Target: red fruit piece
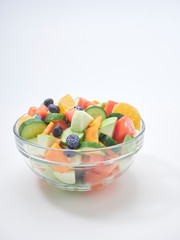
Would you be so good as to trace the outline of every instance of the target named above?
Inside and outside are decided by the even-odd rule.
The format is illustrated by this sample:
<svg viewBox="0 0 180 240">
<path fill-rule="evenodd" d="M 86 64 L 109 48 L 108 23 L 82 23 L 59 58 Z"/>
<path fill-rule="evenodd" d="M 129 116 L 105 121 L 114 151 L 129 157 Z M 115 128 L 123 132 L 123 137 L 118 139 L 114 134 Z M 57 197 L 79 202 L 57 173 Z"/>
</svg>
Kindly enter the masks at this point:
<svg viewBox="0 0 180 240">
<path fill-rule="evenodd" d="M 90 106 L 92 106 L 90 105 L 96 106 L 96 104 L 92 102 L 87 100 L 88 99 L 82 98 L 80 97 L 77 105 L 83 107 L 81 108 L 85 109 Z"/>
<path fill-rule="evenodd" d="M 96 106 L 96 104 L 90 101 L 87 101 L 84 106 L 84 109 L 88 108 L 90 106 Z"/>
<path fill-rule="evenodd" d="M 105 158 L 103 155 L 99 154 L 92 154 L 88 155 L 83 155 L 83 163 L 87 164 L 92 163 L 102 162 L 106 159 Z"/>
<path fill-rule="evenodd" d="M 59 126 L 63 129 L 61 130 L 64 130 L 69 127 L 67 123 L 63 121 L 56 121 L 55 123 L 54 121 L 54 126 Z"/>
<path fill-rule="evenodd" d="M 34 107 L 30 107 L 28 113 L 29 116 L 33 116 L 37 110 L 37 108 L 33 106 Z"/>
<path fill-rule="evenodd" d="M 67 120 L 69 120 L 71 123 L 73 115 L 76 110 L 77 112 L 77 109 L 75 108 L 73 109 L 72 109 L 68 111 L 67 111 L 64 113 Z"/>
<path fill-rule="evenodd" d="M 113 107 L 117 104 L 119 103 L 109 100 L 107 104 L 104 109 L 106 112 L 107 116 L 112 113 Z"/>
<path fill-rule="evenodd" d="M 100 182 L 102 182 L 100 181 L 107 177 L 106 175 L 98 173 L 92 170 L 88 170 L 88 172 L 87 170 L 84 176 L 84 179 L 85 183 L 96 184 Z"/>
<path fill-rule="evenodd" d="M 114 170 L 118 165 L 118 163 L 112 163 L 107 165 L 96 167 L 95 166 L 94 171 L 108 176 L 111 175 Z"/>
<path fill-rule="evenodd" d="M 90 154 L 90 163 L 103 162 L 105 159 L 103 155 L 99 154 Z"/>
<path fill-rule="evenodd" d="M 122 117 L 121 117 L 117 122 L 115 126 L 114 135 L 114 140 L 119 143 L 122 143 L 126 134 L 130 134 L 128 135 L 133 136 L 136 132 L 135 133 L 135 128 L 133 123 L 131 119 L 126 115 Z"/>
<path fill-rule="evenodd" d="M 47 107 L 44 105 L 40 106 L 36 111 L 35 114 L 37 114 L 43 117 L 43 119 L 45 119 L 47 115 L 48 111 L 48 107 Z"/>
</svg>

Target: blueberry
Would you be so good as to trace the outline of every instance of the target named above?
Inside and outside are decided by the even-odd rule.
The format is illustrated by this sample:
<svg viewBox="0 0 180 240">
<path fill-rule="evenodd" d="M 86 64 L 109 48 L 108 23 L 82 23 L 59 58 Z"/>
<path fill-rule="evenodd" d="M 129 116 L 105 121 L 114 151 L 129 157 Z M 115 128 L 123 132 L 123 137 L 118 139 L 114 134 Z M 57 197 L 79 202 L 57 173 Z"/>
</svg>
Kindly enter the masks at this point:
<svg viewBox="0 0 180 240">
<path fill-rule="evenodd" d="M 52 113 L 59 113 L 60 111 L 60 109 L 57 105 L 51 104 L 48 106 L 49 111 Z"/>
<path fill-rule="evenodd" d="M 66 140 L 66 143 L 69 148 L 73 149 L 78 147 L 80 142 L 80 140 L 78 136 L 74 134 L 72 134 L 68 136 Z"/>
<path fill-rule="evenodd" d="M 84 109 L 80 106 L 77 105 L 73 108 L 76 108 L 78 110 L 82 110 Z"/>
<path fill-rule="evenodd" d="M 52 132 L 55 138 L 56 137 L 60 137 L 62 133 L 62 128 L 59 126 L 55 126 Z"/>
<path fill-rule="evenodd" d="M 54 103 L 53 99 L 49 98 L 48 98 L 44 101 L 44 105 L 48 107 L 49 105 Z"/>
<path fill-rule="evenodd" d="M 76 154 L 76 152 L 71 150 L 71 151 L 66 150 L 66 151 L 63 152 L 63 153 L 66 157 L 71 158 L 75 156 Z M 70 148 L 65 148 L 68 149 Z"/>
<path fill-rule="evenodd" d="M 44 121 L 44 118 L 40 115 L 36 115 L 35 118 L 42 119 L 40 120 Z"/>
</svg>

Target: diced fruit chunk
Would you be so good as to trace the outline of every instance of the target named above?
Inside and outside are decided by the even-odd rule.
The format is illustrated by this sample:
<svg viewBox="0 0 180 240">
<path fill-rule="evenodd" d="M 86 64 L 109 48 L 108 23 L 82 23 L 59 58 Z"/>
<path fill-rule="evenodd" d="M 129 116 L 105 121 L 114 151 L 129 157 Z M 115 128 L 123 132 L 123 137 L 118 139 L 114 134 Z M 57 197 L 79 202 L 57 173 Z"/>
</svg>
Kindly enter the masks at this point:
<svg viewBox="0 0 180 240">
<path fill-rule="evenodd" d="M 81 108 L 85 109 L 90 106 L 93 105 L 91 106 L 96 106 L 96 104 L 92 102 L 87 100 L 88 99 L 82 98 L 80 97 L 78 101 L 78 104 L 76 105 L 83 107 Z"/>
<path fill-rule="evenodd" d="M 101 182 L 103 179 L 107 177 L 107 174 L 99 173 L 92 170 L 89 170 L 85 172 L 84 179 L 85 183 L 94 184 Z"/>
<path fill-rule="evenodd" d="M 54 127 L 54 123 L 52 122 L 51 121 L 45 129 L 44 128 L 43 134 L 49 135 L 52 131 Z"/>
<path fill-rule="evenodd" d="M 112 118 L 108 118 L 102 121 L 101 127 L 100 129 L 100 133 L 102 133 L 112 138 L 114 131 L 115 125 L 117 121 L 117 117 L 110 117 Z"/>
<path fill-rule="evenodd" d="M 126 134 L 125 138 L 124 138 L 123 142 L 127 142 L 133 139 L 132 138 L 129 134 Z"/>
<path fill-rule="evenodd" d="M 53 173 L 57 179 L 58 179 L 62 182 L 66 184 L 75 184 L 75 171 L 73 170 L 69 170 L 64 173 L 55 172 L 55 170 Z"/>
<path fill-rule="evenodd" d="M 102 119 L 102 116 L 97 117 L 93 122 L 92 121 L 89 127 L 87 128 L 86 133 L 86 141 L 95 142 L 99 143 L 97 142 L 99 142 L 98 131 L 100 127 Z"/>
<path fill-rule="evenodd" d="M 137 109 L 131 105 L 126 103 L 120 103 L 116 105 L 115 105 L 113 109 L 113 113 L 120 113 L 124 115 L 128 115 L 131 120 L 133 121 L 135 129 L 139 130 L 140 128 L 140 123 L 141 117 Z"/>
<path fill-rule="evenodd" d="M 93 152 L 90 156 L 90 161 L 89 159 L 90 162 L 88 163 L 92 163 L 103 162 L 105 160 L 104 155 L 100 154 L 93 154 Z"/>
<path fill-rule="evenodd" d="M 134 125 L 131 119 L 126 115 L 126 116 L 121 117 L 117 122 L 115 127 L 114 134 L 114 138 L 116 142 L 121 143 L 122 143 L 127 133 L 128 134 L 131 136 L 132 136 L 136 133 L 135 130 Z"/>
<path fill-rule="evenodd" d="M 101 125 L 102 120 L 102 116 L 98 116 L 100 117 L 95 118 L 95 120 L 91 122 L 89 126 L 91 126 L 89 127 L 95 126 L 99 129 Z"/>
<path fill-rule="evenodd" d="M 58 181 L 58 180 L 53 173 L 54 173 L 54 168 L 50 166 L 49 166 L 44 170 L 43 174 L 49 179 L 53 180 L 54 181 Z"/>
<path fill-rule="evenodd" d="M 61 127 L 63 131 L 68 128 L 68 124 L 64 121 L 55 121 L 54 124 L 54 126 L 60 126 Z"/>
<path fill-rule="evenodd" d="M 35 114 L 41 115 L 40 116 L 44 119 L 45 119 L 48 112 L 48 108 L 44 105 L 40 106 L 36 111 Z"/>
<path fill-rule="evenodd" d="M 36 113 L 37 109 L 37 108 L 33 106 L 34 107 L 30 107 L 28 113 L 29 116 L 32 116 Z"/>
<path fill-rule="evenodd" d="M 89 127 L 86 131 L 85 140 L 88 141 L 93 142 L 97 142 L 97 144 L 99 140 L 98 135 L 98 128 L 95 126 L 91 126 L 93 127 Z"/>
<path fill-rule="evenodd" d="M 50 147 L 56 142 L 56 138 L 55 137 L 43 134 L 39 134 L 37 137 L 38 141 L 38 144 L 45 147 Z"/>
<path fill-rule="evenodd" d="M 27 144 L 27 151 L 30 155 L 39 156 L 37 157 L 41 156 L 39 154 L 39 150 L 38 146 L 36 147 L 29 144 Z M 38 145 L 38 141 L 37 137 L 33 138 L 27 140 L 30 142 Z"/>
<path fill-rule="evenodd" d="M 83 153 L 90 156 L 92 154 L 96 154 L 105 156 L 106 154 L 105 150 L 102 149 L 105 147 L 99 143 L 87 141 L 81 143 L 79 148 L 77 149 L 80 150 L 87 150 L 87 151 Z M 100 148 L 103 150 L 97 150 L 95 151 L 94 149 L 97 149 Z M 91 150 L 93 149 L 93 153 Z"/>
<path fill-rule="evenodd" d="M 60 113 L 64 113 L 69 110 L 73 108 L 76 104 L 76 103 L 72 97 L 68 94 L 66 95 L 62 98 L 60 99 L 58 105 L 60 108 Z"/>
<path fill-rule="evenodd" d="M 95 167 L 94 170 L 96 172 L 109 176 L 118 165 L 118 163 L 112 163 L 107 165 Z"/>
<path fill-rule="evenodd" d="M 96 104 L 90 101 L 87 101 L 84 106 L 84 109 L 88 108 L 90 106 L 96 106 Z"/>
<path fill-rule="evenodd" d="M 71 157 L 71 163 L 75 164 L 79 164 L 82 163 L 82 155 L 78 154 L 74 155 L 76 156 Z"/>
<path fill-rule="evenodd" d="M 66 111 L 64 114 L 67 120 L 69 120 L 71 123 L 73 115 L 76 110 L 77 112 L 77 108 L 73 108 L 73 109 Z"/>
<path fill-rule="evenodd" d="M 64 156 L 63 151 L 56 150 L 54 149 L 61 149 L 58 143 L 54 143 L 51 147 L 52 148 L 56 148 L 51 150 L 48 150 L 48 151 L 45 157 L 47 160 L 58 163 L 63 163 L 67 164 L 71 162 Z M 63 173 L 70 169 L 70 167 L 69 166 L 65 166 L 50 164 L 55 170 L 61 173 Z"/>
<path fill-rule="evenodd" d="M 107 104 L 104 108 L 104 109 L 106 112 L 107 116 L 112 113 L 113 107 L 117 104 L 119 104 L 117 102 L 109 100 L 107 103 Z"/>
<path fill-rule="evenodd" d="M 113 151 L 110 149 L 106 149 L 106 152 L 110 158 L 111 159 L 115 159 L 119 157 L 119 155 L 118 155 Z"/>
<path fill-rule="evenodd" d="M 122 146 L 121 151 L 121 155 L 123 155 L 127 154 L 131 152 L 134 152 L 137 148 L 136 142 L 135 141 L 131 141 L 133 138 L 128 134 L 127 134 L 124 139 L 123 142 L 126 142 L 126 144 Z M 130 141 L 132 142 L 129 142 Z"/>
<path fill-rule="evenodd" d="M 81 132 L 85 130 L 94 119 L 87 113 L 83 111 L 75 111 L 73 115 L 73 116 L 71 124 L 71 130 L 74 132 Z"/>
<path fill-rule="evenodd" d="M 38 144 L 45 147 L 50 147 L 56 142 L 56 138 L 55 137 L 43 134 L 39 134 L 37 137 L 38 140 Z M 47 152 L 47 150 L 42 148 L 43 149 L 39 148 L 39 153 L 41 156 L 45 156 L 45 155 Z"/>
</svg>

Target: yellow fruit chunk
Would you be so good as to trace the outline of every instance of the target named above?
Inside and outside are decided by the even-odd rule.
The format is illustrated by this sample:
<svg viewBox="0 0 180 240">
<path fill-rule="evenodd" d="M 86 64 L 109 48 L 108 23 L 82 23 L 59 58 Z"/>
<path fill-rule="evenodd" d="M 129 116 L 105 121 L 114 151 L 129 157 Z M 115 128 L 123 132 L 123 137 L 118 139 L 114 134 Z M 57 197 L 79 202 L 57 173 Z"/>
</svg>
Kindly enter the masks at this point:
<svg viewBox="0 0 180 240">
<path fill-rule="evenodd" d="M 126 103 L 120 103 L 116 105 L 115 105 L 112 112 L 115 113 L 120 113 L 124 115 L 128 115 L 131 120 L 133 121 L 135 128 L 135 129 L 139 130 L 140 128 L 140 123 L 141 117 L 137 109 L 131 105 Z"/>
<path fill-rule="evenodd" d="M 17 124 L 18 128 L 19 128 L 22 123 L 27 120 L 33 118 L 31 116 L 27 115 L 28 116 L 24 116 L 19 119 Z"/>
<path fill-rule="evenodd" d="M 76 104 L 76 103 L 72 97 L 68 94 L 66 95 L 62 98 L 60 99 L 58 105 L 60 108 L 60 113 L 63 113 L 73 108 Z"/>
</svg>

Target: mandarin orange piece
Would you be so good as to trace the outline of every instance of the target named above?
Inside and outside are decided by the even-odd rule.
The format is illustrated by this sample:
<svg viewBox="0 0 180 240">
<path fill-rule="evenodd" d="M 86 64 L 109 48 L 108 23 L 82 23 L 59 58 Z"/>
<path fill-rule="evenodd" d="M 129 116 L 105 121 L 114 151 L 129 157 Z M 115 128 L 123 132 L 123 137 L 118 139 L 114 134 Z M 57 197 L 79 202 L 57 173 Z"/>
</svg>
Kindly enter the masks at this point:
<svg viewBox="0 0 180 240">
<path fill-rule="evenodd" d="M 116 105 L 115 105 L 112 112 L 115 113 L 120 113 L 124 115 L 128 115 L 131 120 L 133 121 L 135 128 L 135 129 L 139 130 L 140 128 L 140 123 L 141 117 L 137 109 L 133 106 L 129 104 L 125 103 L 120 103 Z"/>
</svg>

